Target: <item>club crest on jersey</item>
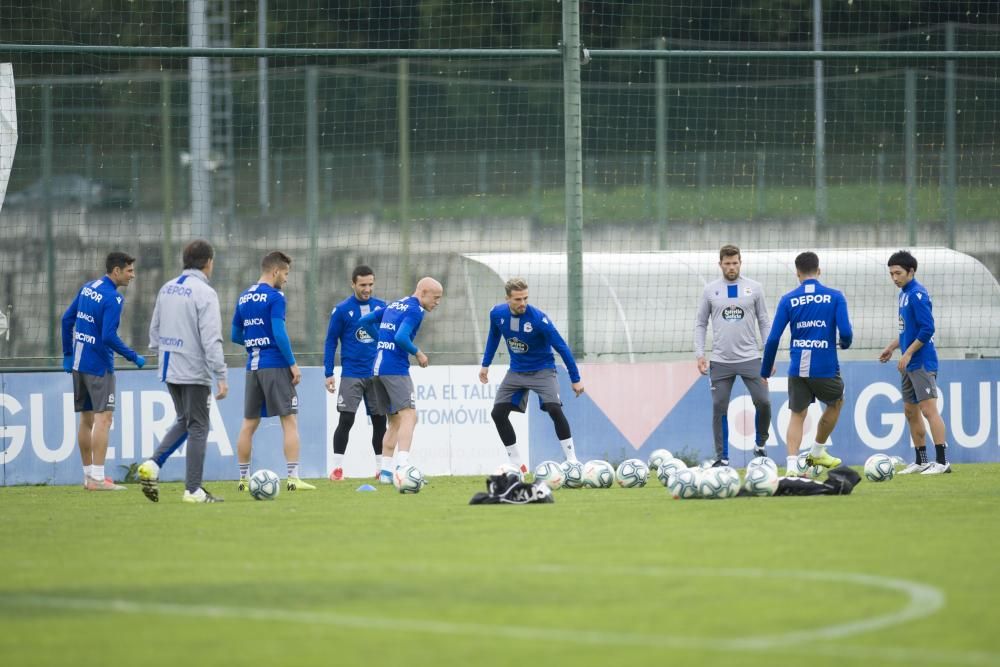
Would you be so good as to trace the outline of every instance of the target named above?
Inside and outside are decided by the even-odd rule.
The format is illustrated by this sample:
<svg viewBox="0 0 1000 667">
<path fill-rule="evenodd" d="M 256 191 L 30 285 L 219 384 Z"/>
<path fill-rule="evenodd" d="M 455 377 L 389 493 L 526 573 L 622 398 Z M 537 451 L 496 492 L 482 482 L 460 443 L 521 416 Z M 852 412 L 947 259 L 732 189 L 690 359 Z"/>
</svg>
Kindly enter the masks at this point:
<svg viewBox="0 0 1000 667">
<path fill-rule="evenodd" d="M 526 322 L 523 327 L 523 331 L 526 333 L 530 333 L 533 329 L 533 328 L 530 322 Z"/>
<path fill-rule="evenodd" d="M 744 287 L 744 295 L 749 296 L 752 294 L 752 289 L 749 287 Z"/>
<path fill-rule="evenodd" d="M 722 318 L 727 321 L 740 321 L 745 317 L 745 312 L 740 306 L 729 306 L 722 310 Z"/>
<path fill-rule="evenodd" d="M 512 353 L 526 353 L 528 350 L 528 345 L 524 342 L 516 338 L 508 338 L 507 343 L 509 348 Z"/>
</svg>

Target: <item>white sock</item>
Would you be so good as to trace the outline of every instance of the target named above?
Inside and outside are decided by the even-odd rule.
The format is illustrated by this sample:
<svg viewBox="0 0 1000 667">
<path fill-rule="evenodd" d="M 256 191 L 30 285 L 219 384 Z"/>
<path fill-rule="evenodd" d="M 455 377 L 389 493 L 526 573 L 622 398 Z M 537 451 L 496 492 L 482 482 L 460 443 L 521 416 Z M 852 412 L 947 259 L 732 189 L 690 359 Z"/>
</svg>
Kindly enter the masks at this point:
<svg viewBox="0 0 1000 667">
<path fill-rule="evenodd" d="M 560 443 L 567 461 L 577 462 L 578 460 L 576 456 L 572 437 L 562 440 L 561 439 Z"/>
<path fill-rule="evenodd" d="M 250 469 L 251 463 L 239 463 L 240 478 L 245 479 L 249 478 L 250 474 Z"/>
<path fill-rule="evenodd" d="M 299 478 L 299 462 L 287 462 L 287 472 L 289 478 Z"/>
<path fill-rule="evenodd" d="M 824 455 L 826 450 L 826 444 L 814 443 L 811 448 L 809 454 L 815 457 L 820 457 Z"/>
<path fill-rule="evenodd" d="M 382 469 L 383 456 L 381 455 L 376 455 L 375 457 L 376 465 L 376 469 L 378 470 L 382 470 L 383 468 Z"/>
<path fill-rule="evenodd" d="M 402 467 L 408 465 L 409 451 L 396 451 L 396 467 Z"/>
<path fill-rule="evenodd" d="M 506 450 L 511 464 L 520 469 L 522 464 L 519 452 L 516 444 L 512 444 L 514 445 L 506 446 Z"/>
<path fill-rule="evenodd" d="M 333 454 L 333 468 L 335 469 L 343 467 L 343 463 L 344 455 L 342 454 Z"/>
<path fill-rule="evenodd" d="M 83 467 L 85 478 L 90 478 L 92 475 L 92 465 L 84 465 Z"/>
<path fill-rule="evenodd" d="M 91 469 L 92 480 L 93 479 L 103 482 L 105 478 L 105 466 L 101 465 L 102 466 L 92 465 Z"/>
<path fill-rule="evenodd" d="M 793 473 L 797 470 L 797 466 L 798 456 L 787 456 L 786 468 L 789 473 Z"/>
</svg>

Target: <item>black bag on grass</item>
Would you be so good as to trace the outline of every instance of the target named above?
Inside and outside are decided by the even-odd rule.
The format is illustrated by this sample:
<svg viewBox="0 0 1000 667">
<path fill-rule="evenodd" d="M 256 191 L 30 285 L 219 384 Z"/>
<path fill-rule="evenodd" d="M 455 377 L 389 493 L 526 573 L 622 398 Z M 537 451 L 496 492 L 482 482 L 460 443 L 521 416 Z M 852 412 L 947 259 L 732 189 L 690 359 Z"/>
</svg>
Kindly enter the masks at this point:
<svg viewBox="0 0 1000 667">
<path fill-rule="evenodd" d="M 499 475 L 492 475 L 486 478 L 487 493 L 476 493 L 469 502 L 470 505 L 495 504 L 516 504 L 553 503 L 554 499 L 550 488 L 543 483 L 528 483 L 521 481 L 518 475 L 510 473 Z"/>
<path fill-rule="evenodd" d="M 805 478 L 787 477 L 780 479 L 775 496 L 839 495 L 849 495 L 861 479 L 857 472 L 846 466 L 840 466 L 829 471 L 827 480 L 821 482 Z"/>
</svg>

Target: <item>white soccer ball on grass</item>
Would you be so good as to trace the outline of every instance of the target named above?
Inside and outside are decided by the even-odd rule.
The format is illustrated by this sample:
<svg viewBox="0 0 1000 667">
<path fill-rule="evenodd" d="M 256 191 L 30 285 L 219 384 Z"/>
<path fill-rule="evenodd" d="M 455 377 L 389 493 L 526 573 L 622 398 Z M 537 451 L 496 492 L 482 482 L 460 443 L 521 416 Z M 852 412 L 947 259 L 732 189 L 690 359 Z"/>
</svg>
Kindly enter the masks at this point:
<svg viewBox="0 0 1000 667">
<path fill-rule="evenodd" d="M 264 469 L 260 469 L 253 473 L 249 480 L 249 492 L 252 497 L 257 500 L 272 500 L 278 496 L 280 491 L 280 480 L 276 473 L 270 470 Z"/>
</svg>

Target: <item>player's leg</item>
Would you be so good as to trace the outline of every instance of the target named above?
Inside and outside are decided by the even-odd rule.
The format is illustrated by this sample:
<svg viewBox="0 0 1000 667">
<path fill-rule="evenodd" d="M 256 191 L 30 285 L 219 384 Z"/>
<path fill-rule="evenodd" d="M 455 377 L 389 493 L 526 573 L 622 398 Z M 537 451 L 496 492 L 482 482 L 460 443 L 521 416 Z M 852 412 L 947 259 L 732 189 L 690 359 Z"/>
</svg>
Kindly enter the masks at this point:
<svg viewBox="0 0 1000 667">
<path fill-rule="evenodd" d="M 167 383 L 167 387 L 175 410 L 176 418 L 174 423 L 165 435 L 151 457 L 140 464 L 138 468 L 138 475 L 143 493 L 151 502 L 158 502 L 159 498 L 158 487 L 158 473 L 167 460 L 188 438 L 188 416 L 189 412 L 182 385 Z"/>
<path fill-rule="evenodd" d="M 354 424 L 358 407 L 365 391 L 365 380 L 361 378 L 342 377 L 338 393 L 337 408 L 339 415 L 338 424 L 333 436 L 332 470 L 330 474 L 330 481 L 339 481 L 343 479 L 343 461 L 349 439 L 350 431 Z"/>
<path fill-rule="evenodd" d="M 930 467 L 926 447 L 926 430 L 911 372 L 905 370 L 901 375 L 902 396 L 904 403 L 904 413 L 910 432 L 911 440 L 914 448 L 915 462 L 902 469 L 898 474 L 909 474 L 922 473 Z"/>
<path fill-rule="evenodd" d="M 84 472 L 84 486 L 87 487 L 87 480 L 92 477 L 92 467 L 93 463 L 92 448 L 92 434 L 94 423 L 93 412 L 88 410 L 80 413 L 80 421 L 78 431 L 78 441 L 80 448 L 81 459 Z"/>
<path fill-rule="evenodd" d="M 83 375 L 94 407 L 94 423 L 91 442 L 93 463 L 91 481 L 96 483 L 95 490 L 115 491 L 124 490 L 126 487 L 115 484 L 105 477 L 105 463 L 108 446 L 110 430 L 112 426 L 115 406 L 115 374 L 107 373 L 103 376 Z"/>
<path fill-rule="evenodd" d="M 80 449 L 81 460 L 84 473 L 84 485 L 86 489 L 88 480 L 92 477 L 92 466 L 93 462 L 92 449 L 93 409 L 91 400 L 81 373 L 73 370 L 72 375 L 74 398 L 74 411 L 80 414 L 80 420 L 78 428 L 77 439 Z"/>
<path fill-rule="evenodd" d="M 575 450 L 570 427 L 562 408 L 562 402 L 559 393 L 558 377 L 554 369 L 550 369 L 536 372 L 529 387 L 538 394 L 542 409 L 550 416 L 558 439 L 567 461 L 577 461 Z"/>
<path fill-rule="evenodd" d="M 315 490 L 315 486 L 302 480 L 299 473 L 300 463 L 300 437 L 296 413 L 279 416 L 283 434 L 283 449 L 286 460 L 287 470 L 286 488 L 290 491 L 305 490 Z"/>
<path fill-rule="evenodd" d="M 736 372 L 732 365 L 713 361 L 709 367 L 709 375 L 712 400 L 712 424 L 716 461 L 716 465 L 728 465 L 728 410 L 732 389 L 736 376 Z"/>
<path fill-rule="evenodd" d="M 372 438 L 371 442 L 376 462 L 376 478 L 383 465 L 383 444 L 384 438 L 387 428 L 387 419 L 385 415 L 381 414 L 371 414 L 370 417 L 372 424 Z"/>
<path fill-rule="evenodd" d="M 525 473 L 528 469 L 523 464 L 517 447 L 515 430 L 509 418 L 511 411 L 517 411 L 523 413 L 526 409 L 529 391 L 529 378 L 530 374 L 508 371 L 498 388 L 493 410 L 491 412 L 491 417 L 497 429 L 499 436 L 508 456 L 510 463 Z"/>
<path fill-rule="evenodd" d="M 829 468 L 836 468 L 842 463 L 841 459 L 833 456 L 826 451 L 826 443 L 839 418 L 843 403 L 843 393 L 844 387 L 842 379 L 838 376 L 833 378 L 817 378 L 807 380 L 815 396 L 826 405 L 818 423 L 815 440 L 806 459 L 807 464 L 811 466 L 816 465 Z"/>
<path fill-rule="evenodd" d="M 248 370 L 245 375 L 244 402 L 244 417 L 237 440 L 237 453 L 239 469 L 239 480 L 237 490 L 244 491 L 248 489 L 251 461 L 253 437 L 265 412 L 265 398 L 258 374 L 260 370 Z"/>
<path fill-rule="evenodd" d="M 947 459 L 946 428 L 945 424 L 937 406 L 938 391 L 936 381 L 936 373 L 932 373 L 922 369 L 911 372 L 911 378 L 914 388 L 914 393 L 919 400 L 918 405 L 920 416 L 926 420 L 935 449 L 935 461 L 929 463 L 928 467 L 921 474 L 931 475 L 953 472 Z"/>
<path fill-rule="evenodd" d="M 396 448 L 396 460 L 397 466 L 403 466 L 407 465 L 417 418 L 417 414 L 414 407 L 407 407 L 402 409 L 395 415 L 398 420 L 398 434 Z"/>
<path fill-rule="evenodd" d="M 788 380 L 788 405 L 791 413 L 786 433 L 786 448 L 787 452 L 786 467 L 786 476 L 797 476 L 797 461 L 801 448 L 805 421 L 809 407 L 815 399 L 812 389 L 808 382 L 808 378 L 790 376 Z"/>
<path fill-rule="evenodd" d="M 769 437 L 769 430 L 771 422 L 771 404 L 768 386 L 760 375 L 760 360 L 741 363 L 741 377 L 751 397 L 755 410 L 755 441 L 754 456 L 766 456 L 765 446 Z"/>
<path fill-rule="evenodd" d="M 203 472 L 207 441 L 210 425 L 210 413 L 211 387 L 204 385 L 187 385 L 182 388 L 183 394 L 182 403 L 187 417 L 188 433 L 188 441 L 186 453 L 186 468 L 184 501 L 195 503 L 207 503 L 222 502 L 221 498 L 215 497 L 203 488 Z"/>
<path fill-rule="evenodd" d="M 394 456 L 399 435 L 400 421 L 398 414 L 390 414 L 387 418 L 388 423 L 386 432 L 383 438 L 382 449 L 383 460 L 382 467 L 379 474 L 379 482 L 385 484 L 389 484 L 393 483 L 393 472 L 395 468 L 394 461 Z"/>
</svg>

